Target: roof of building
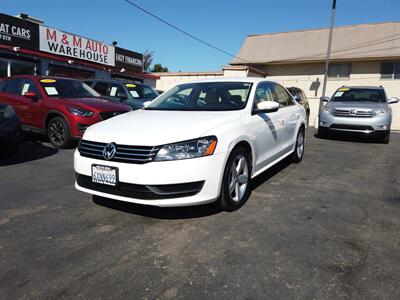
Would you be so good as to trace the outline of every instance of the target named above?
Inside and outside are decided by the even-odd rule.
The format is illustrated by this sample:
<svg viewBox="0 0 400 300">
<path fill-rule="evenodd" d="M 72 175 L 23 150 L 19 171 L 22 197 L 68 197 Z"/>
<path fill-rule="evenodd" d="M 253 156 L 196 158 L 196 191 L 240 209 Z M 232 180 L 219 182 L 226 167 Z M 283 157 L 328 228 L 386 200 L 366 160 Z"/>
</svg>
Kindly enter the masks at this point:
<svg viewBox="0 0 400 300">
<path fill-rule="evenodd" d="M 255 35 L 250 35 L 246 38 L 242 47 L 237 56 L 229 63 L 234 64 L 254 64 L 302 62 L 313 61 L 323 61 L 326 56 L 329 28 L 320 28 L 322 29 L 303 30 L 286 32 Z M 386 22 L 384 23 L 375 23 L 335 27 L 333 33 L 331 59 L 336 60 L 363 59 L 386 58 L 394 58 L 400 57 L 400 22 Z"/>
</svg>

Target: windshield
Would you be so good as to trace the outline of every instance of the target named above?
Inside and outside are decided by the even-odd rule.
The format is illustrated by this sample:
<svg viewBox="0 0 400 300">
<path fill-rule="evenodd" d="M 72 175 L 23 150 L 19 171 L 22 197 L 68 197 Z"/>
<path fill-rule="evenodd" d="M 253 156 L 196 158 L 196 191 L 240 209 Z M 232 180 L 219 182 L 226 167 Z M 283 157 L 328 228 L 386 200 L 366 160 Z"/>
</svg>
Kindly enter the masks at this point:
<svg viewBox="0 0 400 300">
<path fill-rule="evenodd" d="M 146 109 L 153 110 L 169 110 L 192 111 L 226 111 L 243 109 L 246 105 L 252 85 L 251 83 L 237 82 L 208 82 L 204 83 L 195 83 L 179 85 L 164 93 L 157 99 L 150 104 Z"/>
<path fill-rule="evenodd" d="M 98 93 L 89 86 L 82 82 L 77 80 L 63 79 L 41 79 L 40 83 L 48 96 L 50 97 L 65 98 L 77 98 L 96 97 L 100 97 L 100 94 Z"/>
<path fill-rule="evenodd" d="M 152 88 L 149 86 L 139 84 L 135 83 L 127 83 L 125 85 L 132 97 L 132 98 L 137 99 L 141 99 L 152 100 L 156 98 L 159 94 Z"/>
<path fill-rule="evenodd" d="M 355 89 L 349 88 L 341 88 L 336 91 L 334 96 L 331 101 L 350 102 L 369 102 L 382 103 L 386 102 L 386 98 L 383 89 L 377 89 L 359 88 Z"/>
</svg>

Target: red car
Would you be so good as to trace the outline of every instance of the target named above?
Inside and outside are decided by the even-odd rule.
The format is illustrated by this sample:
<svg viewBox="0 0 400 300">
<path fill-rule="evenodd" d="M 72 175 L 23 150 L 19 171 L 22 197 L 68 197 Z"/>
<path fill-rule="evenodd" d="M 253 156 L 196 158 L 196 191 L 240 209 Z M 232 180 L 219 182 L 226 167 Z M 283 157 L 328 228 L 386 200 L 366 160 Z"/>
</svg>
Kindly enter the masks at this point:
<svg viewBox="0 0 400 300">
<path fill-rule="evenodd" d="M 131 110 L 129 106 L 103 99 L 100 95 L 90 87 L 81 81 L 67 78 L 49 77 L 25 75 L 2 79 L 0 85 L 0 101 L 4 102 L 12 106 L 21 119 L 23 129 L 25 130 L 47 134 L 51 143 L 57 148 L 67 148 L 74 139 L 79 139 L 88 126 L 119 114 L 127 112 Z"/>
</svg>

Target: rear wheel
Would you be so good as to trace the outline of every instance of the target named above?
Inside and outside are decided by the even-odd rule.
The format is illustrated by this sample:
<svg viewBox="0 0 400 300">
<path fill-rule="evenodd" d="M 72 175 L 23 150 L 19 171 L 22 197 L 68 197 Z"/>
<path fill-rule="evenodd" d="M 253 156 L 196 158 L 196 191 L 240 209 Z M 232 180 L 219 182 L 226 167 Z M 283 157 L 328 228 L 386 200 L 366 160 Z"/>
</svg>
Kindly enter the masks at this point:
<svg viewBox="0 0 400 300">
<path fill-rule="evenodd" d="M 302 160 L 304 153 L 304 147 L 305 135 L 305 131 L 303 127 L 302 126 L 299 130 L 297 135 L 295 149 L 293 153 L 292 160 L 295 163 L 300 163 Z"/>
<path fill-rule="evenodd" d="M 61 148 L 59 149 L 68 148 L 71 142 L 71 139 L 69 126 L 67 122 L 64 118 L 60 117 L 53 117 L 49 122 L 47 128 L 48 137 L 51 144 L 56 148 Z"/>
<path fill-rule="evenodd" d="M 245 203 L 249 196 L 251 191 L 250 187 L 251 169 L 251 164 L 248 152 L 243 148 L 237 148 L 232 151 L 225 168 L 221 190 L 220 203 L 220 209 L 227 211 L 233 211 L 238 209 Z"/>
</svg>

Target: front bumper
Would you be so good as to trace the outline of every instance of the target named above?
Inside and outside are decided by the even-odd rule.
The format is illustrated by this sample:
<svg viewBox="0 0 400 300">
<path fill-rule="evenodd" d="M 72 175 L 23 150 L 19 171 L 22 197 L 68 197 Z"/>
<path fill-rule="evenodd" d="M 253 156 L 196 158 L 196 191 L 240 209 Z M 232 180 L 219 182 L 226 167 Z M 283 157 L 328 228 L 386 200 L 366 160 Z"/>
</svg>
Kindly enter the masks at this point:
<svg viewBox="0 0 400 300">
<path fill-rule="evenodd" d="M 319 127 L 321 131 L 325 130 L 335 132 L 348 132 L 370 134 L 375 133 L 379 134 L 380 131 L 382 133 L 390 131 L 390 129 L 392 118 L 390 114 L 383 116 L 367 118 L 359 117 L 338 117 L 333 115 L 326 111 L 322 111 L 319 115 Z"/>
<path fill-rule="evenodd" d="M 22 142 L 23 141 L 23 137 L 20 120 L 17 116 L 13 116 L 13 117 L 0 120 L 0 142 L 5 143 L 10 143 L 17 144 Z"/>
<path fill-rule="evenodd" d="M 223 153 L 206 157 L 174 161 L 154 162 L 139 164 L 123 163 L 89 158 L 81 156 L 77 149 L 74 155 L 74 168 L 78 178 L 74 186 L 79 190 L 91 194 L 122 201 L 147 205 L 165 207 L 198 205 L 213 202 L 219 197 L 224 168 L 226 161 L 226 154 Z M 111 187 L 95 184 L 90 184 L 91 168 L 92 164 L 96 164 L 108 166 L 117 167 L 120 185 L 116 187 Z M 173 191 L 170 193 L 165 193 L 166 190 Z M 179 195 L 173 192 L 179 190 Z M 81 179 L 85 179 L 85 184 Z"/>
</svg>

